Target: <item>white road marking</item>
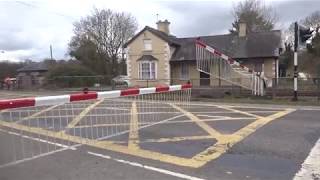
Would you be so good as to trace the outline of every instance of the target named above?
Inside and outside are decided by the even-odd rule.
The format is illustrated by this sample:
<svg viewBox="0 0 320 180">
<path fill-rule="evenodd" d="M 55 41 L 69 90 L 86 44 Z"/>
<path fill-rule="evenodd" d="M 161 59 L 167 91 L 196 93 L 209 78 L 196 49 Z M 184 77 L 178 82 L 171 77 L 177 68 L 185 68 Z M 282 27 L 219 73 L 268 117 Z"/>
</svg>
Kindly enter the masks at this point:
<svg viewBox="0 0 320 180">
<path fill-rule="evenodd" d="M 28 161 L 30 161 L 38 158 L 43 157 L 60 152 L 67 150 L 77 150 L 76 148 L 81 146 L 84 144 L 74 144 L 76 145 L 69 146 L 53 151 L 46 153 L 45 153 L 28 158 L 25 158 L 21 160 L 16 161 L 2 165 L 0 165 L 0 168 L 2 168 L 14 165 Z M 185 115 L 179 115 L 172 117 L 158 122 L 156 123 L 147 125 L 140 128 L 140 129 L 145 128 L 162 123 L 168 121 L 184 116 Z M 116 134 L 103 137 L 98 138 L 97 140 L 102 140 L 106 139 L 120 135 L 128 133 L 130 131 L 124 131 L 124 132 Z M 54 143 L 53 142 L 48 141 L 37 138 L 34 139 L 42 140 L 43 142 L 52 143 Z M 11 134 L 16 135 L 20 135 L 19 133 L 11 132 Z M 6 132 L 6 131 L 0 128 L 0 131 Z M 26 135 L 25 137 L 27 137 Z M 195 180 L 197 180 L 196 178 Z M 200 178 L 199 180 L 201 180 Z"/>
<path fill-rule="evenodd" d="M 69 146 L 54 142 L 45 140 L 43 139 L 33 137 L 25 135 L 22 135 L 22 134 L 10 131 L 5 131 L 7 130 L 0 129 L 0 131 L 5 132 L 9 134 L 18 136 L 22 137 L 26 139 L 29 139 L 45 143 L 61 147 L 65 148 L 69 148 L 73 150 L 76 150 L 76 148 L 70 147 Z"/>
<path fill-rule="evenodd" d="M 240 105 L 229 105 L 221 103 L 206 104 L 204 103 L 198 104 L 200 103 L 192 103 L 192 102 L 188 105 L 193 106 L 201 106 L 199 107 L 198 107 L 199 109 L 202 106 L 213 107 L 221 106 L 225 107 L 234 108 L 246 108 L 259 109 L 276 110 L 282 110 L 286 108 L 284 107 L 270 107 L 263 104 L 258 104 L 260 105 L 260 107 L 256 106 L 244 104 L 242 105 L 238 104 Z M 262 108 L 261 106 L 263 106 Z M 192 106 L 191 108 L 193 108 Z"/>
<path fill-rule="evenodd" d="M 154 167 L 150 166 L 144 165 L 140 163 L 124 160 L 110 157 L 110 156 L 105 155 L 88 151 L 87 153 L 91 155 L 99 157 L 116 161 L 121 163 L 126 164 L 133 166 L 138 167 L 149 170 L 157 172 L 164 174 L 169 175 L 183 179 L 194 180 L 205 180 L 203 179 L 191 176 L 184 174 L 171 171 Z"/>
<path fill-rule="evenodd" d="M 28 158 L 26 158 L 12 162 L 6 164 L 0 165 L 0 169 L 6 167 L 16 165 L 24 162 L 33 160 L 39 158 L 43 157 L 48 156 L 55 153 L 60 152 L 67 150 L 68 150 L 72 149 L 68 147 L 69 148 L 63 148 L 53 151 L 41 154 Z"/>
<path fill-rule="evenodd" d="M 320 179 L 320 140 L 319 138 L 315 145 L 312 149 L 308 156 L 305 160 L 301 167 L 301 168 L 295 176 L 293 180 L 307 180 L 311 179 L 316 180 Z"/>
<path fill-rule="evenodd" d="M 75 146 L 67 146 L 59 143 L 53 142 L 38 138 L 30 137 L 31 136 L 22 135 L 22 134 L 10 131 L 5 131 L 7 130 L 0 129 L 1 132 L 4 132 L 9 134 L 18 136 L 29 139 L 45 143 L 58 146 L 63 148 L 57 150 L 45 153 L 44 153 L 27 158 L 26 158 L 12 162 L 6 164 L 0 165 L 0 168 L 2 168 L 10 166 L 19 164 L 24 162 L 33 160 L 38 158 L 43 157 L 59 152 L 67 150 L 77 150 Z"/>
</svg>

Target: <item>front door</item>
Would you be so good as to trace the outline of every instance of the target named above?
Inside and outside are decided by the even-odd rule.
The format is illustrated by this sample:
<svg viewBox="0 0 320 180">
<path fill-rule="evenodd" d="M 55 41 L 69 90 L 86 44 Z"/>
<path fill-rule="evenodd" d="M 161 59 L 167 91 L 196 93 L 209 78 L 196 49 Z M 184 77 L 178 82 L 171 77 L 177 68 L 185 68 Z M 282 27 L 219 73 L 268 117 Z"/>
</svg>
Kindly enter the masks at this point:
<svg viewBox="0 0 320 180">
<path fill-rule="evenodd" d="M 210 86 L 210 75 L 206 73 L 200 72 L 200 86 Z"/>
</svg>

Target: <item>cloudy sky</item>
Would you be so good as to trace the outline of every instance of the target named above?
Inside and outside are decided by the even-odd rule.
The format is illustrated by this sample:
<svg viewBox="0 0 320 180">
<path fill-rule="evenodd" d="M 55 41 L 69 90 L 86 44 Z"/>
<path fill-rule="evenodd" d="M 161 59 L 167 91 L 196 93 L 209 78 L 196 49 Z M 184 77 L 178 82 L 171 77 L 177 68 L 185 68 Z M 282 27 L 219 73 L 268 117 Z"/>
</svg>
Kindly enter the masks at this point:
<svg viewBox="0 0 320 180">
<path fill-rule="evenodd" d="M 73 22 L 77 21 L 82 17 L 89 15 L 94 7 L 100 8 L 108 8 L 117 11 L 122 11 L 130 13 L 137 18 L 140 30 L 146 25 L 154 27 L 159 13 L 159 19 L 167 19 L 171 22 L 170 29 L 172 34 L 180 37 L 227 33 L 233 20 L 231 13 L 232 8 L 239 0 L 171 0 L 36 0 L 32 1 L 24 0 L 17 1 L 9 0 L 0 0 L 0 60 L 7 59 L 17 61 L 27 59 L 39 60 L 49 57 L 49 47 L 51 43 L 53 47 L 53 56 L 57 59 L 66 58 L 68 43 L 72 35 Z M 320 10 L 320 0 L 265 0 L 265 3 L 270 5 L 275 8 L 279 18 L 278 29 L 284 29 L 292 22 L 303 18 L 313 11 Z"/>
</svg>

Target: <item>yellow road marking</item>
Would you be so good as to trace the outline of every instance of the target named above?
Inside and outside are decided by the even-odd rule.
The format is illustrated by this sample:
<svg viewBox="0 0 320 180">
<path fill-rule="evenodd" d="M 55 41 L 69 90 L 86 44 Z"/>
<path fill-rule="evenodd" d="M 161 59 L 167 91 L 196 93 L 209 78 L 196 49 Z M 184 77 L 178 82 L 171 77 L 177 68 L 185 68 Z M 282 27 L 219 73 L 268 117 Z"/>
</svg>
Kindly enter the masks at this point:
<svg viewBox="0 0 320 180">
<path fill-rule="evenodd" d="M 77 136 L 75 136 L 69 135 L 63 132 L 55 132 L 39 128 L 25 126 L 20 124 L 10 123 L 3 121 L 0 120 L 0 125 L 6 127 L 17 129 L 24 131 L 38 134 L 51 137 L 54 138 L 58 138 L 64 140 L 69 141 L 80 144 L 84 144 L 99 148 L 118 152 L 126 154 L 154 160 L 160 161 L 177 165 L 182 166 L 186 166 L 190 167 L 199 166 L 198 162 L 191 159 L 184 158 L 178 157 L 171 155 L 164 154 L 147 150 L 139 149 L 129 149 L 127 146 L 115 144 L 109 141 L 100 141 L 89 139 L 83 140 L 85 139 Z"/>
<path fill-rule="evenodd" d="M 166 142 L 174 142 L 188 140 L 194 140 L 209 139 L 213 139 L 213 137 L 211 136 L 186 136 L 184 137 L 176 137 L 168 138 L 152 139 L 147 139 L 143 141 L 140 141 L 140 143 L 159 142 L 159 143 Z"/>
<path fill-rule="evenodd" d="M 193 136 L 177 137 L 168 138 L 152 139 L 146 139 L 142 141 L 139 141 L 139 144 L 146 143 L 155 143 L 172 142 L 177 142 L 187 140 L 195 140 L 210 139 L 214 139 L 213 137 L 208 135 L 209 136 Z M 111 141 L 109 142 L 118 143 L 127 143 L 127 141 Z"/>
<path fill-rule="evenodd" d="M 56 105 L 52 106 L 48 108 L 44 109 L 29 116 L 25 117 L 15 123 L 20 123 L 26 120 L 31 119 L 37 117 L 42 114 L 55 108 L 58 106 L 61 106 L 59 105 Z"/>
<path fill-rule="evenodd" d="M 257 118 L 264 118 L 261 116 L 257 115 L 243 111 L 238 110 L 225 106 L 216 105 L 216 107 L 227 110 L 237 113 L 238 113 L 249 116 Z"/>
<path fill-rule="evenodd" d="M 225 135 L 217 138 L 218 142 L 214 145 L 208 148 L 204 151 L 198 154 L 192 158 L 193 160 L 201 162 L 204 164 L 217 158 L 223 154 L 236 143 L 239 142 L 262 126 L 274 120 L 284 116 L 296 110 L 292 109 L 287 109 L 284 111 L 282 111 L 266 117 L 263 117 L 253 122 L 247 126 L 239 130 L 235 133 L 231 135 Z"/>
<path fill-rule="evenodd" d="M 253 132 L 257 129 L 266 124 L 275 119 L 277 119 L 286 115 L 290 113 L 295 111 L 295 109 L 287 109 L 284 111 L 282 111 L 266 117 L 263 117 L 259 119 L 258 120 L 251 123 L 247 126 L 237 131 L 237 132 L 233 134 L 237 136 L 245 137 L 252 133 Z"/>
<path fill-rule="evenodd" d="M 171 106 L 181 112 L 187 117 L 191 119 L 193 121 L 200 127 L 208 133 L 213 137 L 217 137 L 221 136 L 221 133 L 220 133 L 214 129 L 204 122 L 199 119 L 198 117 L 191 113 L 179 107 L 174 104 L 170 103 Z"/>
<path fill-rule="evenodd" d="M 77 116 L 66 126 L 66 129 L 71 128 L 72 128 L 81 121 L 82 118 L 87 114 L 95 107 L 104 101 L 102 100 L 104 99 L 100 100 L 96 102 L 93 104 L 92 104 L 85 109 Z M 65 132 L 65 130 L 62 131 Z"/>
<path fill-rule="evenodd" d="M 260 118 L 247 126 L 239 130 L 232 135 L 222 135 L 214 137 L 219 141 L 214 145 L 206 149 L 206 150 L 191 158 L 184 158 L 152 151 L 140 149 L 129 149 L 128 146 L 116 144 L 112 142 L 108 141 L 100 141 L 89 139 L 84 140 L 84 138 L 67 134 L 63 132 L 55 132 L 47 130 L 40 128 L 31 127 L 19 124 L 11 123 L 0 120 L 0 125 L 3 126 L 21 130 L 24 131 L 42 135 L 82 144 L 90 145 L 91 146 L 104 149 L 118 152 L 126 154 L 158 161 L 174 164 L 174 165 L 185 166 L 194 168 L 198 168 L 202 166 L 208 162 L 213 160 L 220 156 L 227 151 L 227 149 L 231 147 L 235 144 L 242 140 L 246 137 L 251 134 L 256 130 L 266 124 L 276 119 L 284 116 L 294 111 L 294 109 L 286 109 L 286 110 L 269 116 Z M 170 139 L 162 139 L 163 142 Z M 196 139 L 201 137 L 191 137 Z M 186 116 L 190 118 L 190 114 L 186 114 L 189 116 Z M 193 119 L 193 121 L 198 120 L 200 119 Z M 212 135 L 207 137 L 213 138 Z M 180 140 L 177 137 L 176 140 Z M 184 111 L 186 110 L 179 108 Z"/>
<path fill-rule="evenodd" d="M 104 127 L 121 126 L 128 126 L 131 124 L 129 123 L 112 123 L 108 124 L 95 124 L 91 126 L 92 125 L 80 125 L 73 128 L 82 128 L 99 127 Z M 231 118 L 233 117 L 226 119 L 199 119 L 199 121 L 206 122 L 219 121 L 236 120 L 256 120 L 256 118 L 245 117 L 241 118 Z M 161 124 L 180 124 L 189 123 L 193 123 L 195 122 L 189 119 L 185 119 L 187 120 L 180 120 L 172 121 L 174 120 L 162 122 Z M 141 125 L 145 125 L 154 124 L 151 122 L 142 122 L 138 124 Z"/>
<path fill-rule="evenodd" d="M 131 149 L 139 149 L 139 130 L 138 132 L 139 126 L 137 110 L 137 106 L 135 101 L 133 101 L 132 104 L 131 113 L 130 124 L 129 135 L 128 148 Z"/>
</svg>

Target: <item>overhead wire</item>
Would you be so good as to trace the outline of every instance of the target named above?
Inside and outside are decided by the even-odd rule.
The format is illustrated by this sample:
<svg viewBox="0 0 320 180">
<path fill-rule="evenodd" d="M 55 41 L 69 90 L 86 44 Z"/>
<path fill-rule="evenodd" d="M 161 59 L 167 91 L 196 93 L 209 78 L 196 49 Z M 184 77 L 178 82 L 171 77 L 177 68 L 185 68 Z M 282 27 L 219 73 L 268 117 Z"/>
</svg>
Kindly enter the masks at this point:
<svg viewBox="0 0 320 180">
<path fill-rule="evenodd" d="M 58 16 L 64 17 L 64 18 L 68 19 L 68 20 L 73 22 L 77 20 L 77 19 L 71 16 L 63 14 L 58 12 L 50 11 L 45 11 L 48 13 L 54 14 Z M 15 3 L 23 5 L 31 8 L 42 9 L 42 7 L 29 3 L 22 1 L 14 1 Z"/>
</svg>

